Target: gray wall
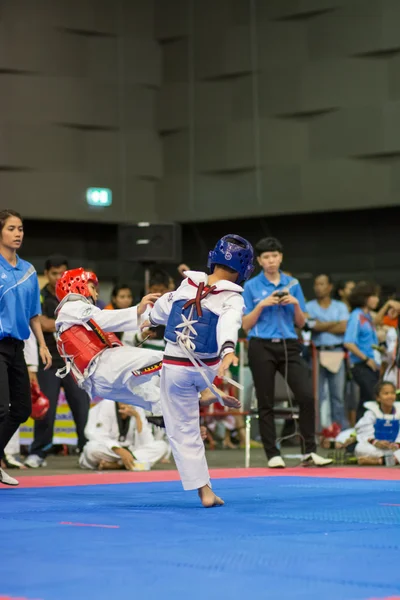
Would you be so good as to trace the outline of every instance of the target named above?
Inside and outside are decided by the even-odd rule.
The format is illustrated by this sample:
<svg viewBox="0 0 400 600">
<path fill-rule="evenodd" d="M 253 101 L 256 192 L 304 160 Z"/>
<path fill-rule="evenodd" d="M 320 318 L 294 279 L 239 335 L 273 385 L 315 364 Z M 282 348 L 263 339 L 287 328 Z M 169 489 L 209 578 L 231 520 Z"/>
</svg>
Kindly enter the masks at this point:
<svg viewBox="0 0 400 600">
<path fill-rule="evenodd" d="M 163 140 L 165 175 L 158 185 L 159 217 L 186 221 L 206 220 L 287 213 L 397 205 L 400 195 L 400 0 L 168 0 L 158 0 L 156 14 L 156 33 L 163 46 L 163 85 L 161 90 L 158 124 Z"/>
<path fill-rule="evenodd" d="M 0 205 L 13 207 L 33 218 L 113 222 L 156 220 L 194 221 L 325 210 L 397 205 L 400 191 L 400 0 L 2 0 L 0 30 Z M 91 187 L 111 187 L 114 197 L 113 207 L 101 211 L 88 208 L 83 193 Z"/>
<path fill-rule="evenodd" d="M 0 181 L 1 205 L 18 209 L 27 217 L 111 221 L 155 219 L 155 183 L 162 175 L 161 147 L 156 128 L 156 98 L 161 81 L 161 48 L 154 38 L 154 8 L 152 0 L 2 0 L 1 5 L 0 38 Z M 91 209 L 86 205 L 85 192 L 88 187 L 108 187 L 114 191 L 114 203 L 111 209 Z"/>
</svg>

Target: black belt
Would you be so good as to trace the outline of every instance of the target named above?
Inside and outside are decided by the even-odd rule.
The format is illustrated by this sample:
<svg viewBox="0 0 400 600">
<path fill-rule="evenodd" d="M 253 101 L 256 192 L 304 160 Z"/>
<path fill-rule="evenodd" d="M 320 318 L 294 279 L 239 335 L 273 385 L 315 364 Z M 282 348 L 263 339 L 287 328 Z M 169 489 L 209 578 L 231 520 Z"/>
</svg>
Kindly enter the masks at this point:
<svg viewBox="0 0 400 600">
<path fill-rule="evenodd" d="M 190 366 L 194 366 L 192 362 L 189 358 L 164 355 L 163 360 L 164 362 L 172 364 L 182 364 Z M 213 366 L 221 360 L 218 356 L 214 356 L 216 357 L 204 358 L 199 359 L 206 365 Z M 199 364 L 195 357 L 194 356 L 195 363 Z"/>
<path fill-rule="evenodd" d="M 264 342 L 274 343 L 293 342 L 299 342 L 298 338 L 284 338 L 286 339 L 278 338 L 267 338 L 253 337 L 249 339 L 251 340 L 249 341 L 254 340 Z"/>
<path fill-rule="evenodd" d="M 325 345 L 317 346 L 317 350 L 324 351 L 334 350 L 337 349 L 342 349 L 343 351 L 343 346 L 342 344 L 338 344 L 336 345 Z"/>
<path fill-rule="evenodd" d="M 10 336 L 7 336 L 0 339 L 0 344 L 4 342 L 6 342 L 10 344 L 20 345 L 24 345 L 24 341 Z"/>
</svg>

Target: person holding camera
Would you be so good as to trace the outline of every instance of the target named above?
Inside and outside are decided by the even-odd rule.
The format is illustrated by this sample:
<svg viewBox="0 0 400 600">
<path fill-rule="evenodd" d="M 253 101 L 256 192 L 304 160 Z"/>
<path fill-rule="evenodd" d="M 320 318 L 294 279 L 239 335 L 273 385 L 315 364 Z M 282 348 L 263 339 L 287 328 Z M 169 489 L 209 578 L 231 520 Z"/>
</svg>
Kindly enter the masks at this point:
<svg viewBox="0 0 400 600">
<path fill-rule="evenodd" d="M 297 279 L 283 273 L 280 269 L 283 257 L 283 247 L 277 239 L 270 237 L 260 240 L 255 247 L 258 263 L 262 269 L 259 275 L 247 282 L 244 287 L 245 314 L 243 318 L 243 328 L 248 332 L 249 344 L 248 359 L 254 382 L 258 403 L 260 433 L 270 468 L 282 468 L 286 466 L 276 445 L 276 435 L 274 415 L 274 402 L 275 376 L 277 371 L 285 378 L 294 395 L 299 406 L 299 425 L 303 443 L 303 463 L 319 466 L 324 466 L 333 462 L 316 454 L 315 427 L 315 409 L 310 372 L 300 353 L 301 349 L 296 330 L 303 328 L 306 320 L 305 313 L 305 302 L 301 286 Z"/>
</svg>

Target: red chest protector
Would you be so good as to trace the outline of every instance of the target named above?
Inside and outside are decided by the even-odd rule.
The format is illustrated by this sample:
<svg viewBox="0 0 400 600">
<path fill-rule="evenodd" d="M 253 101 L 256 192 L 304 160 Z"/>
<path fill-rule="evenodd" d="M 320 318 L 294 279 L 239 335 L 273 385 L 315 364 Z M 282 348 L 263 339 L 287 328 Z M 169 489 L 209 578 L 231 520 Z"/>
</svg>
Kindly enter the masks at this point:
<svg viewBox="0 0 400 600">
<path fill-rule="evenodd" d="M 104 332 L 92 319 L 86 322 L 92 330 L 87 329 L 82 325 L 74 325 L 59 335 L 57 341 L 57 348 L 60 355 L 66 363 L 70 361 L 73 375 L 76 368 L 81 376 L 86 377 L 86 371 L 94 359 L 106 349 L 123 345 L 114 333 Z"/>
</svg>

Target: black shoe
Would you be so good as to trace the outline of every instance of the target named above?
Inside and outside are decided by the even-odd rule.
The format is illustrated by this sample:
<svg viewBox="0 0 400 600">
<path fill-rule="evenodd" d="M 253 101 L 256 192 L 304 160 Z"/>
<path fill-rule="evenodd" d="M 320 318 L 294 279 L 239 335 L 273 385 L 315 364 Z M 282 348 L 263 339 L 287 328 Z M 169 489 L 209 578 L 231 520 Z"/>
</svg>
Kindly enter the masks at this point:
<svg viewBox="0 0 400 600">
<path fill-rule="evenodd" d="M 163 416 L 146 416 L 147 420 L 149 423 L 161 428 L 164 428 L 165 430 L 165 424 Z"/>
</svg>

